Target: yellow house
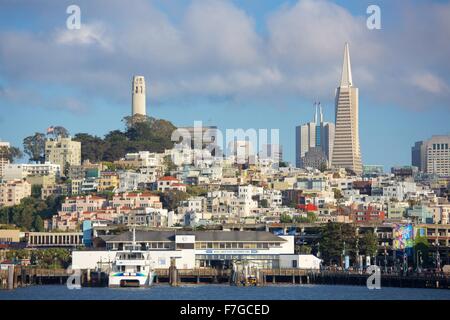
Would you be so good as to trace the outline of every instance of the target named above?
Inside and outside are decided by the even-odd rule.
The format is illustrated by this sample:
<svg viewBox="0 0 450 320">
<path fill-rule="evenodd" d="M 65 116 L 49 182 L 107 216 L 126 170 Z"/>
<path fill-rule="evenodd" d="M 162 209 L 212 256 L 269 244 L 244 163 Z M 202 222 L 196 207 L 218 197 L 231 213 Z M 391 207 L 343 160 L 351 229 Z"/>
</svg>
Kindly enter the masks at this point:
<svg viewBox="0 0 450 320">
<path fill-rule="evenodd" d="M 107 191 L 111 191 L 119 187 L 119 178 L 117 174 L 113 173 L 102 173 L 99 179 L 98 180 L 98 192 Z"/>
</svg>

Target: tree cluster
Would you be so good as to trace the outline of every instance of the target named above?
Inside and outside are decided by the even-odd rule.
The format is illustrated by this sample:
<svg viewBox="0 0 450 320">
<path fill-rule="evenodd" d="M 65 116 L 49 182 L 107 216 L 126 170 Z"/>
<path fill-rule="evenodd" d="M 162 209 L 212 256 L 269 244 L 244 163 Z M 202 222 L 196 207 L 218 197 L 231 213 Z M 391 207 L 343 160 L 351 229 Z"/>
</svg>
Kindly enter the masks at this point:
<svg viewBox="0 0 450 320">
<path fill-rule="evenodd" d="M 32 197 L 28 197 L 21 200 L 20 204 L 14 206 L 4 207 L 0 208 L 0 224 L 13 224 L 25 231 L 44 231 L 44 219 L 50 218 L 57 213 L 61 205 L 62 197 L 51 196 L 44 200 L 43 200 Z"/>
<path fill-rule="evenodd" d="M 126 153 L 138 152 L 144 150 L 152 152 L 161 152 L 174 146 L 171 138 L 172 132 L 177 128 L 170 122 L 165 120 L 148 117 L 136 121 L 136 117 L 125 117 L 126 127 L 126 131 L 115 130 L 108 133 L 103 139 L 97 136 L 93 136 L 87 133 L 79 133 L 74 136 L 74 140 L 81 142 L 81 152 L 82 160 L 89 160 L 93 162 L 107 161 L 112 162 L 124 157 Z"/>
<path fill-rule="evenodd" d="M 89 160 L 93 162 L 108 161 L 112 162 L 124 157 L 126 153 L 136 152 L 144 150 L 152 152 L 162 152 L 166 149 L 170 149 L 173 145 L 171 139 L 172 133 L 176 128 L 171 122 L 161 119 L 157 119 L 140 115 L 130 117 L 126 117 L 123 119 L 126 125 L 125 131 L 115 130 L 109 132 L 103 138 L 86 133 L 78 133 L 74 135 L 73 140 L 81 142 L 81 154 L 82 160 Z M 29 156 L 29 160 L 38 163 L 44 162 L 45 156 L 45 144 L 48 134 L 37 132 L 34 135 L 27 137 L 23 140 L 24 153 Z M 59 126 L 53 128 L 52 135 L 53 138 L 70 136 L 68 130 Z M 11 157 L 16 157 L 16 149 L 10 148 Z"/>
</svg>

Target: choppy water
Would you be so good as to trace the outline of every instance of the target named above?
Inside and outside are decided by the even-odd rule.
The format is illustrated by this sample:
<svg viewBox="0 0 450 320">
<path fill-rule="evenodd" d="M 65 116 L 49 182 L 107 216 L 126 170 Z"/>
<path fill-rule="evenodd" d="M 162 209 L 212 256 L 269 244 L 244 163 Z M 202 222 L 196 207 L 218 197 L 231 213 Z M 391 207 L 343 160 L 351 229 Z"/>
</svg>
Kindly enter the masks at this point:
<svg viewBox="0 0 450 320">
<path fill-rule="evenodd" d="M 16 289 L 12 291 L 0 290 L 0 300 L 35 300 L 81 300 L 202 300 L 214 300 L 218 299 L 231 300 L 325 300 L 333 299 L 338 300 L 441 300 L 450 300 L 450 290 L 436 289 L 394 288 L 388 287 L 377 290 L 370 290 L 363 286 L 313 285 L 280 285 L 261 287 L 235 287 L 227 285 L 189 285 L 177 287 L 171 287 L 167 285 L 159 285 L 149 288 L 86 288 L 69 290 L 66 286 L 56 285 L 43 285 Z"/>
</svg>

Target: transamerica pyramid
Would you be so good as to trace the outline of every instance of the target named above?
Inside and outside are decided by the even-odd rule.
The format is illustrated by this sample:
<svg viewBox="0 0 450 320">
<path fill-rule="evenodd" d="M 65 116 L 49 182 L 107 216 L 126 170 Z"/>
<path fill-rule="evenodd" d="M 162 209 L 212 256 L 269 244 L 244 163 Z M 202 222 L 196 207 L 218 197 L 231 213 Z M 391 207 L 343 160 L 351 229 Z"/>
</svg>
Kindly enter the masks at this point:
<svg viewBox="0 0 450 320">
<path fill-rule="evenodd" d="M 337 168 L 344 168 L 352 170 L 357 174 L 362 174 L 362 165 L 359 139 L 358 116 L 358 88 L 353 86 L 349 49 L 348 43 L 345 43 L 344 52 L 344 56 L 340 86 L 336 89 L 335 106 L 335 134 L 333 151 L 332 156 L 332 167 Z"/>
</svg>

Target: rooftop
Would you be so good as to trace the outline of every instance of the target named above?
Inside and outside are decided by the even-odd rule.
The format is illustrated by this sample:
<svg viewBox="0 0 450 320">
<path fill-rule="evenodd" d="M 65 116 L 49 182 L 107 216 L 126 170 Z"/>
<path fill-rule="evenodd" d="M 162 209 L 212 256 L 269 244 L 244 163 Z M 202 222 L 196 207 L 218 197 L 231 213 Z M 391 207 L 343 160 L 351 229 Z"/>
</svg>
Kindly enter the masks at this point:
<svg viewBox="0 0 450 320">
<path fill-rule="evenodd" d="M 259 231 L 140 231 L 136 230 L 136 241 L 158 241 L 165 242 L 163 241 L 171 242 L 175 241 L 175 235 L 195 235 L 197 242 L 202 241 L 262 241 L 281 242 L 285 242 L 286 240 L 269 232 Z M 132 232 L 128 231 L 118 235 L 110 236 L 101 236 L 102 239 L 107 242 L 132 242 Z"/>
</svg>

